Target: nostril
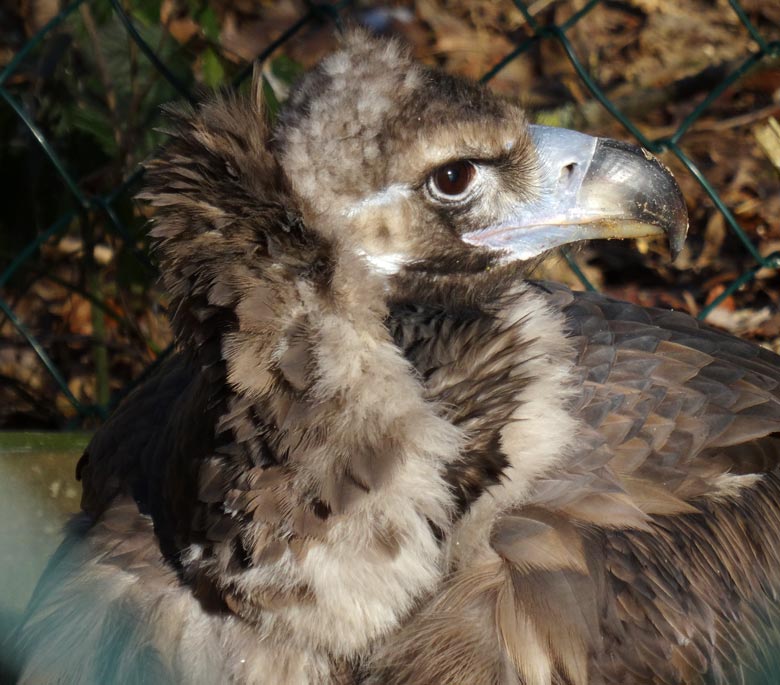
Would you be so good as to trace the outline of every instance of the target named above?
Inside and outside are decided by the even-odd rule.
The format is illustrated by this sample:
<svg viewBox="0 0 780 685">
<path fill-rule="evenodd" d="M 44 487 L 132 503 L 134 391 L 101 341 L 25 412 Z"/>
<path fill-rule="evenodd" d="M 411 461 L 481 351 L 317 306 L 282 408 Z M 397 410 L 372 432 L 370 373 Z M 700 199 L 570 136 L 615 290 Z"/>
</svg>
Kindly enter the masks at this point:
<svg viewBox="0 0 780 685">
<path fill-rule="evenodd" d="M 571 162 L 562 166 L 560 169 L 557 185 L 562 188 L 567 188 L 575 181 L 578 164 L 577 162 Z"/>
</svg>

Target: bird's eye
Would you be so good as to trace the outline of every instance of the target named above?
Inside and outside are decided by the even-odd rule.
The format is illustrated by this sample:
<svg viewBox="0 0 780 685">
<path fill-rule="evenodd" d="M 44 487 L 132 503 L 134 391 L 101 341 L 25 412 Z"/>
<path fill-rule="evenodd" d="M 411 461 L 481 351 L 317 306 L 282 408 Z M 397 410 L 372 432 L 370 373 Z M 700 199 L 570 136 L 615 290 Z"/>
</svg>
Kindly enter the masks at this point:
<svg viewBox="0 0 780 685">
<path fill-rule="evenodd" d="M 471 161 L 462 160 L 444 165 L 433 172 L 429 180 L 429 186 L 434 194 L 443 199 L 457 199 L 465 194 L 477 174 L 475 166 Z"/>
</svg>

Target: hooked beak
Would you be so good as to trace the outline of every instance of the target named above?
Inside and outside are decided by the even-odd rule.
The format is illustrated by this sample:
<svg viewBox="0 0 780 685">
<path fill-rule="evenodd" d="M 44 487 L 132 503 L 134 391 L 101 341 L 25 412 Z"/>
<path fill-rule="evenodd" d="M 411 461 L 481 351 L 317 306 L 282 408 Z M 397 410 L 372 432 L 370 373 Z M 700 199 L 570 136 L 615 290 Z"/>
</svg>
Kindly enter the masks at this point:
<svg viewBox="0 0 780 685">
<path fill-rule="evenodd" d="M 521 205 L 505 221 L 461 236 L 468 243 L 507 251 L 511 259 L 523 260 L 532 258 L 560 245 L 591 239 L 635 238 L 666 233 L 673 259 L 679 254 L 684 243 L 688 225 L 687 209 L 679 187 L 668 169 L 646 150 L 615 140 L 594 137 L 565 129 L 543 126 L 529 126 L 530 132 L 538 153 L 540 165 L 540 191 L 538 199 Z"/>
</svg>

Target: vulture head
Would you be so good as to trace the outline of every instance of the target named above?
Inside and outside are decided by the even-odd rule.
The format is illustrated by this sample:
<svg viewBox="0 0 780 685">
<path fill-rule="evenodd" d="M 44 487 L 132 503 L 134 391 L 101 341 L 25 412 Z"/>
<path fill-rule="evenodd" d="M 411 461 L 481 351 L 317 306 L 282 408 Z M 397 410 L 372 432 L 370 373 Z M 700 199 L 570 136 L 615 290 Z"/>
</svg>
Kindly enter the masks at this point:
<svg viewBox="0 0 780 685">
<path fill-rule="evenodd" d="M 463 274 L 514 261 L 528 261 L 556 246 L 591 238 L 633 237 L 668 232 L 675 251 L 680 249 L 688 222 L 681 194 L 668 171 L 648 153 L 624 144 L 560 129 L 530 125 L 519 105 L 490 93 L 485 87 L 427 68 L 414 61 L 396 43 L 378 42 L 360 34 L 350 37 L 344 50 L 324 60 L 293 94 L 274 137 L 275 153 L 308 225 L 337 238 L 350 241 L 376 270 L 392 274 L 406 269 Z"/>
<path fill-rule="evenodd" d="M 130 396 L 93 439 L 79 464 L 84 510 L 40 583 L 18 635 L 26 657 L 21 683 L 39 682 L 488 685 L 745 683 L 776 655 L 780 582 L 780 363 L 775 355 L 673 312 L 645 308 L 528 279 L 529 270 L 552 248 L 586 239 L 667 234 L 673 254 L 680 249 L 687 226 L 685 205 L 668 170 L 643 149 L 570 131 L 530 125 L 521 108 L 485 88 L 422 66 L 398 45 L 357 32 L 299 83 L 274 126 L 267 121 L 258 81 L 248 96 L 220 95 L 196 108 L 169 108 L 171 141 L 148 169 L 146 198 L 157 208 L 153 230 L 180 351 Z"/>
<path fill-rule="evenodd" d="M 201 202 L 218 193 L 210 206 L 222 207 L 226 198 L 256 206 L 258 200 L 279 203 L 330 248 L 362 258 L 370 271 L 389 277 L 403 288 L 410 278 L 430 285 L 446 277 L 464 282 L 471 276 L 498 269 L 515 277 L 554 247 L 587 239 L 636 237 L 667 233 L 674 256 L 681 248 L 687 228 L 687 214 L 681 194 L 669 171 L 647 151 L 609 139 L 595 138 L 568 130 L 529 124 L 526 114 L 516 103 L 491 93 L 487 88 L 420 65 L 399 45 L 357 31 L 347 37 L 342 50 L 326 59 L 295 88 L 277 124 L 272 130 L 265 121 L 259 88 L 251 101 L 218 100 L 202 107 L 196 120 L 187 118 L 178 143 L 195 142 L 189 127 L 209 127 L 210 139 L 197 138 L 197 150 L 189 149 L 172 164 L 152 167 L 153 179 L 176 180 L 176 197 L 182 199 L 182 167 L 198 164 L 197 195 Z M 162 207 L 169 196 L 159 192 L 175 188 L 162 185 L 149 198 Z M 155 231 L 163 239 L 171 234 L 170 224 Z"/>
</svg>

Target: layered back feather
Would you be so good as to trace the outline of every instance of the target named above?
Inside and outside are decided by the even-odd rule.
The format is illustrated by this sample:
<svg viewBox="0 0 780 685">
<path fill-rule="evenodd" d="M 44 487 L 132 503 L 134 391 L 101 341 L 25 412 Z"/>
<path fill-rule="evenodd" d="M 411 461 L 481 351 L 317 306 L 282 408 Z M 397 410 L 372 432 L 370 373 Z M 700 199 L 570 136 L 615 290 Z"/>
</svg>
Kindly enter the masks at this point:
<svg viewBox="0 0 780 685">
<path fill-rule="evenodd" d="M 772 354 L 707 328 L 684 315 L 645 309 L 524 279 L 525 264 L 505 264 L 482 253 L 468 253 L 449 215 L 413 208 L 402 191 L 329 203 L 328 174 L 302 173 L 313 141 L 328 139 L 338 151 L 361 148 L 360 126 L 347 116 L 354 109 L 389 125 L 370 130 L 371 147 L 337 177 L 347 190 L 379 150 L 435 148 L 419 131 L 438 135 L 445 152 L 465 111 L 471 141 L 482 116 L 494 126 L 485 137 L 519 136 L 516 157 L 504 162 L 518 173 L 535 168 L 523 120 L 498 129 L 504 105 L 485 91 L 421 69 L 399 48 L 357 34 L 298 91 L 280 129 L 273 134 L 264 116 L 258 81 L 248 96 L 221 95 L 197 108 L 169 109 L 171 142 L 149 169 L 146 198 L 156 209 L 154 234 L 180 352 L 126 400 L 91 442 L 79 466 L 85 510 L 48 568 L 19 631 L 24 683 L 179 682 L 533 685 L 749 683 L 772 661 L 777 642 L 780 536 L 780 361 Z M 344 83 L 351 63 L 377 79 L 375 97 L 353 84 L 343 112 L 329 110 L 327 122 L 311 118 L 319 87 Z M 373 219 L 372 246 L 406 230 L 398 243 L 421 252 L 393 277 L 372 269 L 365 235 Z M 443 93 L 420 104 L 421 129 L 406 130 L 415 95 L 431 95 L 438 84 Z M 376 178 L 408 161 L 412 153 L 377 163 Z M 366 220 L 339 231 L 351 208 L 366 206 Z M 336 157 L 316 160 L 318 170 L 351 163 Z M 404 89 L 396 112 L 388 95 Z M 339 90 L 327 90 L 326 102 L 338 103 Z M 346 135 L 328 138 L 342 121 Z"/>
</svg>

